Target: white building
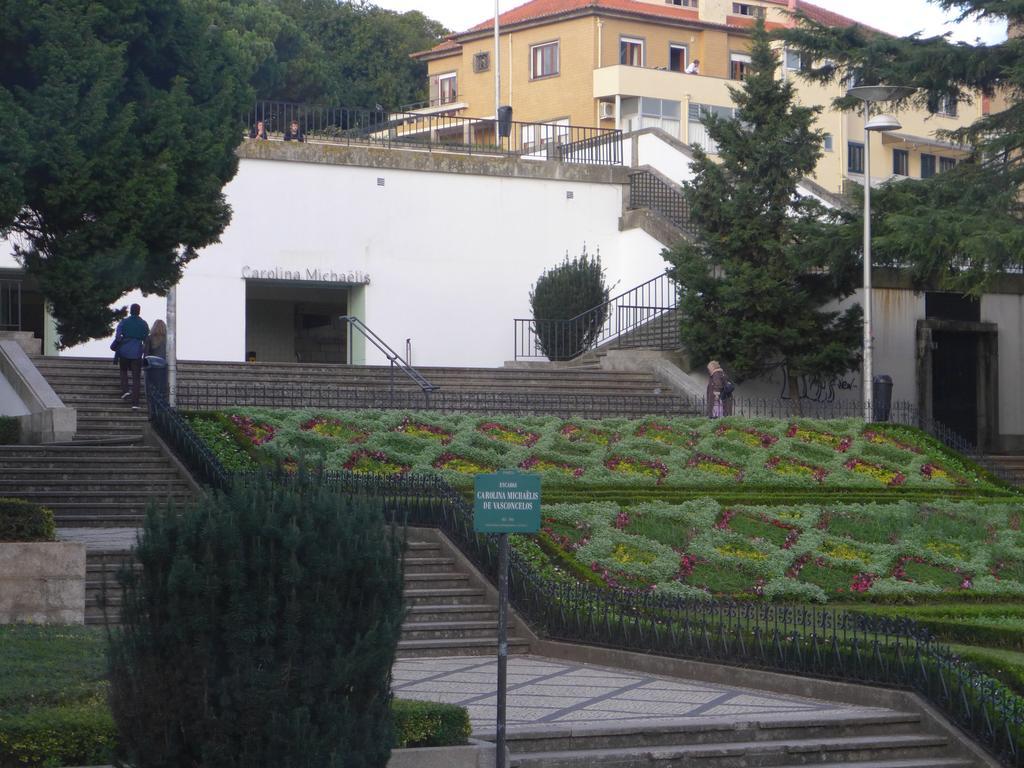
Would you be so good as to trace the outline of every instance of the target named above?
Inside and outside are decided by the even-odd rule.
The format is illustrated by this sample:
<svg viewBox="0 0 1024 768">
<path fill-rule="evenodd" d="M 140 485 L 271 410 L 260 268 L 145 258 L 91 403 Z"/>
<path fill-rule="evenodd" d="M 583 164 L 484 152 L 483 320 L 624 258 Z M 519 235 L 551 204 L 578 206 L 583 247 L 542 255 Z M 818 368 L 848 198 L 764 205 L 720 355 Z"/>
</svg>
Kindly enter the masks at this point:
<svg viewBox="0 0 1024 768">
<path fill-rule="evenodd" d="M 644 167 L 670 181 L 689 177 L 689 149 L 656 129 L 626 136 L 622 165 L 597 165 L 448 152 L 311 143 L 247 142 L 240 149 L 240 172 L 225 189 L 234 217 L 224 236 L 189 265 L 178 288 L 178 357 L 184 359 L 243 361 L 251 352 L 259 360 L 386 364 L 386 356 L 360 334 L 352 333 L 351 350 L 341 315 L 354 315 L 396 351 L 421 366 L 497 366 L 513 357 L 513 319 L 530 317 L 529 291 L 539 275 L 569 255 L 599 252 L 614 295 L 665 272 L 661 251 L 680 234 L 654 213 L 629 209 L 630 172 Z M 993 449 L 1024 450 L 1024 407 L 1018 395 L 1024 367 L 1024 277 L 1008 277 L 998 290 L 973 304 L 948 294 L 915 294 L 900 282 L 900 275 L 876 275 L 876 371 L 894 377 L 894 399 L 910 401 Z M 10 286 L 20 284 L 22 326 L 39 334 L 52 351 L 52 331 L 37 296 L 7 251 L 0 258 L 0 304 L 13 301 Z M 830 383 L 806 383 L 797 395 L 810 399 L 860 399 L 860 376 L 856 372 Z M 791 397 L 780 375 L 776 380 L 743 384 L 743 396 Z M 138 301 L 150 322 L 167 314 L 163 297 L 127 295 L 120 304 Z M 82 356 L 109 356 L 108 341 L 98 339 L 62 353 Z"/>
</svg>

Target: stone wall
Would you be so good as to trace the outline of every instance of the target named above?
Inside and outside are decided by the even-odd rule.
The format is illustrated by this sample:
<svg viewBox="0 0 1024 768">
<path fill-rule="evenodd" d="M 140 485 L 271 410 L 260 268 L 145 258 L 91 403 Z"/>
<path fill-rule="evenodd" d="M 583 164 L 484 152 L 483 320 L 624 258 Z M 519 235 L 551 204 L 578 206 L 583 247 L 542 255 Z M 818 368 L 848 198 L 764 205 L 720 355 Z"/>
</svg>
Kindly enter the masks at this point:
<svg viewBox="0 0 1024 768">
<path fill-rule="evenodd" d="M 84 624 L 85 596 L 86 552 L 84 544 L 69 542 L 45 542 L 41 543 L 0 543 L 0 623 Z"/>
</svg>

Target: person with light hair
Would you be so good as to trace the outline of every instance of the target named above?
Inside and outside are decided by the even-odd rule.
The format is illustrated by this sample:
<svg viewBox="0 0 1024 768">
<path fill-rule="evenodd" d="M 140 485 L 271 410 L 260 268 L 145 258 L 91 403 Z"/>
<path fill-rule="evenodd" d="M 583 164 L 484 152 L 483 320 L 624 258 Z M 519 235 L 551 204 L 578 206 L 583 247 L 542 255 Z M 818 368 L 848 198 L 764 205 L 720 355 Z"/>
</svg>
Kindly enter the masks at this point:
<svg viewBox="0 0 1024 768">
<path fill-rule="evenodd" d="M 709 376 L 707 387 L 705 412 L 707 417 L 714 419 L 732 415 L 733 411 L 732 393 L 735 387 L 717 360 L 712 360 L 706 365 Z"/>
</svg>

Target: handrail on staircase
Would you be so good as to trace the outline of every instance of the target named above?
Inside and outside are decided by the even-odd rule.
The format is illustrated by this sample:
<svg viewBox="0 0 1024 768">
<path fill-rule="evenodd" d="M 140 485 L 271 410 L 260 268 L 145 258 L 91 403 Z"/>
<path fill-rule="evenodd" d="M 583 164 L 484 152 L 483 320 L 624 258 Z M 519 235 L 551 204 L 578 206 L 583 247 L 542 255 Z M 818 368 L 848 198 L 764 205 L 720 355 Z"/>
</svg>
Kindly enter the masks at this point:
<svg viewBox="0 0 1024 768">
<path fill-rule="evenodd" d="M 390 361 L 390 393 L 394 396 L 394 374 L 396 367 L 411 380 L 420 387 L 428 405 L 430 393 L 441 389 L 440 385 L 435 385 L 431 383 L 383 340 L 357 317 L 343 314 L 339 319 L 348 324 L 349 329 L 347 334 L 348 346 L 347 362 L 351 365 L 352 357 L 352 350 L 353 330 L 359 331 L 368 341 Z"/>
<path fill-rule="evenodd" d="M 586 352 L 614 341 L 621 347 L 637 347 L 661 349 L 674 349 L 678 347 L 678 330 L 674 327 L 666 328 L 664 322 L 654 324 L 678 307 L 678 285 L 666 272 L 572 318 L 560 320 L 551 320 L 520 318 L 514 320 L 515 359 L 546 359 L 562 361 L 575 359 Z M 642 332 L 646 325 L 649 333 Z"/>
</svg>

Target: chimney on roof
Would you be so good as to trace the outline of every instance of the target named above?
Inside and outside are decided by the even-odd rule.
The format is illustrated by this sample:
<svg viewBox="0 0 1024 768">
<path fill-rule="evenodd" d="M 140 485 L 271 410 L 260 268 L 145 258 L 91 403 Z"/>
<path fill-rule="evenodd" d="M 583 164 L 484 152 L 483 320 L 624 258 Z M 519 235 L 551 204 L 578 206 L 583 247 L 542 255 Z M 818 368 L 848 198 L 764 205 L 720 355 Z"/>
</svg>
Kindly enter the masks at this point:
<svg viewBox="0 0 1024 768">
<path fill-rule="evenodd" d="M 788 0 L 788 9 L 790 13 L 795 13 L 797 9 L 797 0 Z"/>
</svg>

